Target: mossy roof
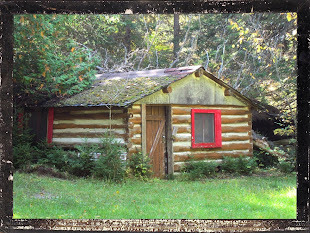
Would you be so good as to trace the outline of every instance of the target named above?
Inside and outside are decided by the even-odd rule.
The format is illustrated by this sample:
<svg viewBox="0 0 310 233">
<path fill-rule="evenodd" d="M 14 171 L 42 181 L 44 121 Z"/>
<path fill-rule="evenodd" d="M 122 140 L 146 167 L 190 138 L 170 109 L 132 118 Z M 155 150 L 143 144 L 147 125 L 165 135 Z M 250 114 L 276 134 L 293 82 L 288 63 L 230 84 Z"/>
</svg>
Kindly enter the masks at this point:
<svg viewBox="0 0 310 233">
<path fill-rule="evenodd" d="M 211 79 L 220 85 L 230 90 L 234 93 L 234 96 L 253 106 L 256 106 L 252 101 L 222 81 L 218 79 L 210 73 L 205 71 L 202 66 L 190 66 L 186 67 L 149 70 L 118 73 L 108 73 L 96 75 L 96 79 L 93 84 L 92 87 L 77 94 L 66 98 L 56 99 L 46 102 L 42 107 L 55 107 L 78 106 L 83 106 L 87 107 L 94 106 L 113 106 L 126 107 L 143 98 L 156 92 L 168 86 L 172 83 L 184 78 L 194 73 L 199 70 L 202 70 L 204 75 Z"/>
<path fill-rule="evenodd" d="M 80 106 L 105 106 L 107 105 L 125 107 L 153 93 L 166 87 L 170 84 L 187 76 L 198 70 L 202 66 L 191 66 L 187 67 L 150 70 L 119 73 L 113 73 L 97 75 L 92 87 L 77 94 L 66 98 L 58 99 L 47 102 L 44 106 L 49 107 Z"/>
</svg>

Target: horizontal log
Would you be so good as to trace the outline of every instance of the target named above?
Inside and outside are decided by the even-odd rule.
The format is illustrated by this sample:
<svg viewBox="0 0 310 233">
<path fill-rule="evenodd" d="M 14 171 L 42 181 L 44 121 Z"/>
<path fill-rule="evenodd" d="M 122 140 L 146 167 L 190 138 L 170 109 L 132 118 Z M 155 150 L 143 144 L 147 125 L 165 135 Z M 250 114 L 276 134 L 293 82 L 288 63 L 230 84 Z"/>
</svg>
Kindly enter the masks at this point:
<svg viewBox="0 0 310 233">
<path fill-rule="evenodd" d="M 128 113 L 133 114 L 140 114 L 141 113 L 141 109 L 139 108 L 130 108 L 132 109 L 128 109 Z"/>
<path fill-rule="evenodd" d="M 77 119 L 86 120 L 90 120 L 105 119 L 124 119 L 128 117 L 128 114 L 126 113 L 113 113 L 111 114 L 111 118 L 110 117 L 109 113 L 101 113 L 83 114 L 70 114 L 58 113 L 54 115 L 54 119 L 57 120 L 79 120 Z"/>
<path fill-rule="evenodd" d="M 211 160 L 219 159 L 223 159 L 223 157 L 232 157 L 247 156 L 251 157 L 253 155 L 249 152 L 247 153 L 243 152 L 227 153 L 219 152 L 216 152 L 212 153 L 203 153 L 199 154 L 187 155 L 183 156 L 177 155 L 174 156 L 174 160 L 175 162 L 179 162 L 192 161 L 190 160 L 197 161 L 210 159 Z"/>
<path fill-rule="evenodd" d="M 110 125 L 104 125 L 86 124 L 54 124 L 53 127 L 55 129 L 61 129 L 80 128 L 99 129 L 109 129 L 110 127 Z M 128 126 L 125 124 L 121 124 L 119 125 L 111 125 L 111 128 L 114 129 L 126 128 Z"/>
<path fill-rule="evenodd" d="M 249 114 L 250 112 L 249 110 L 241 109 L 220 109 L 221 111 L 221 115 L 242 115 Z M 192 109 L 196 108 L 191 106 L 188 108 L 172 108 L 172 114 L 175 115 L 190 115 L 191 113 L 191 109 Z M 212 109 L 212 107 L 210 108 L 205 108 L 208 109 Z"/>
<path fill-rule="evenodd" d="M 176 152 L 187 152 L 188 150 L 189 154 L 191 151 L 211 151 L 209 150 L 216 151 L 234 150 L 248 150 L 254 147 L 253 146 L 251 143 L 247 143 L 241 144 L 233 143 L 231 144 L 222 145 L 222 147 L 218 148 L 193 148 L 186 146 L 173 146 L 173 151 Z"/>
<path fill-rule="evenodd" d="M 224 124 L 237 123 L 248 122 L 249 120 L 249 118 L 247 117 L 239 117 L 237 118 L 221 118 L 221 123 Z"/>
<path fill-rule="evenodd" d="M 111 129 L 111 130 L 107 128 L 108 129 L 96 128 L 92 129 L 88 128 L 72 128 L 68 129 L 53 129 L 53 133 L 96 133 L 101 134 L 109 132 L 118 133 L 122 133 L 122 134 L 126 133 L 126 129 L 122 128 L 123 129 Z"/>
<path fill-rule="evenodd" d="M 87 124 L 98 125 L 113 125 L 124 124 L 127 122 L 123 119 L 87 119 L 79 119 L 65 120 L 61 120 L 55 119 L 54 121 L 54 125 L 59 124 L 74 124 L 83 125 Z"/>
<path fill-rule="evenodd" d="M 196 108 L 200 109 L 198 108 L 205 109 L 212 109 L 212 108 L 216 109 L 233 108 L 247 108 L 247 106 L 235 105 L 196 105 L 198 104 L 194 105 L 189 105 L 173 104 L 172 107 L 175 108 L 181 108 L 179 109 L 186 108 Z"/>
<path fill-rule="evenodd" d="M 235 133 L 244 132 L 248 132 L 252 130 L 250 126 L 238 126 L 232 127 L 234 126 L 228 126 L 222 125 L 222 133 Z M 177 134 L 178 133 L 191 133 L 191 126 L 178 126 Z"/>
<path fill-rule="evenodd" d="M 233 136 L 228 136 L 222 137 L 222 141 L 224 142 L 233 141 L 241 141 L 250 140 L 252 139 L 248 136 L 243 136 L 231 135 Z"/>
<path fill-rule="evenodd" d="M 228 136 L 222 137 L 222 141 L 224 142 L 231 141 L 240 141 L 251 140 L 251 137 L 250 136 L 246 136 L 230 135 L 232 136 Z M 174 142 L 190 142 L 191 140 L 191 136 L 183 137 L 181 137 L 177 135 L 174 140 Z"/>
<path fill-rule="evenodd" d="M 133 118 L 129 118 L 128 121 L 129 123 L 140 124 L 141 124 L 141 118 L 140 117 L 137 117 Z"/>
<path fill-rule="evenodd" d="M 182 133 L 191 133 L 191 126 L 190 125 L 188 126 L 177 126 L 177 134 Z"/>
<path fill-rule="evenodd" d="M 102 106 L 98 107 L 87 107 L 78 106 L 74 107 L 64 107 L 54 108 L 54 112 L 57 113 L 70 113 L 77 112 L 75 113 L 87 111 L 94 112 L 94 111 L 109 112 L 110 110 L 110 108 Z M 115 110 L 119 112 L 125 112 L 126 110 L 125 108 L 117 107 L 111 107 L 112 112 L 113 111 Z"/>
<path fill-rule="evenodd" d="M 239 126 L 235 127 L 231 126 L 222 126 L 222 133 L 231 133 L 244 132 L 248 132 L 252 130 L 253 129 L 249 126 Z"/>
<path fill-rule="evenodd" d="M 141 134 L 141 127 L 140 126 L 138 127 L 134 127 L 134 128 L 129 130 L 130 133 L 135 134 Z"/>
<path fill-rule="evenodd" d="M 191 122 L 191 115 L 177 115 L 172 117 L 172 123 L 175 124 L 190 124 Z M 222 124 L 236 123 L 240 123 L 244 122 L 248 123 L 249 121 L 249 117 L 239 117 L 223 118 L 222 116 L 221 121 Z"/>
<path fill-rule="evenodd" d="M 79 144 L 86 144 L 99 143 L 101 142 L 101 138 L 87 138 L 87 140 L 84 139 L 86 138 L 53 138 L 52 142 L 56 144 L 57 145 L 62 145 Z M 120 138 L 115 138 L 115 142 L 117 142 L 121 144 L 122 146 L 126 146 L 124 139 Z"/>
<path fill-rule="evenodd" d="M 172 123 L 175 124 L 190 124 L 191 122 L 191 117 L 178 117 L 180 116 L 176 117 L 174 116 L 172 119 Z"/>
<path fill-rule="evenodd" d="M 130 141 L 135 144 L 139 144 L 139 146 L 142 142 L 141 138 L 131 138 Z"/>
<path fill-rule="evenodd" d="M 176 142 L 190 142 L 191 140 L 191 136 L 187 137 L 179 137 L 177 135 L 173 141 Z"/>
<path fill-rule="evenodd" d="M 53 138 L 102 138 L 106 136 L 111 134 L 99 133 L 54 133 L 53 136 Z M 110 135 L 119 138 L 126 138 L 127 134 L 113 133 Z"/>
</svg>

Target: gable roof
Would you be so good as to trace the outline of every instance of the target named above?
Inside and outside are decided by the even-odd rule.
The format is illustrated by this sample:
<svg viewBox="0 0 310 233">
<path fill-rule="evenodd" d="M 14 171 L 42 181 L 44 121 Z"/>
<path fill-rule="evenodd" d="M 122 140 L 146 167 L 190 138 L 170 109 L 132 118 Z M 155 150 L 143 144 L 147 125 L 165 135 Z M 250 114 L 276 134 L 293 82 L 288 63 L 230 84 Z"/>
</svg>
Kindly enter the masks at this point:
<svg viewBox="0 0 310 233">
<path fill-rule="evenodd" d="M 44 106 L 49 107 L 81 106 L 113 106 L 126 107 L 137 101 L 162 89 L 177 81 L 186 77 L 196 72 L 203 72 L 204 75 L 233 92 L 235 96 L 247 103 L 252 104 L 251 100 L 247 98 L 222 81 L 218 79 L 210 73 L 206 72 L 202 66 L 190 66 L 186 67 L 164 69 L 160 69 L 119 73 L 112 73 L 96 75 L 96 78 L 92 87 L 77 94 L 66 98 L 48 101 Z"/>
</svg>

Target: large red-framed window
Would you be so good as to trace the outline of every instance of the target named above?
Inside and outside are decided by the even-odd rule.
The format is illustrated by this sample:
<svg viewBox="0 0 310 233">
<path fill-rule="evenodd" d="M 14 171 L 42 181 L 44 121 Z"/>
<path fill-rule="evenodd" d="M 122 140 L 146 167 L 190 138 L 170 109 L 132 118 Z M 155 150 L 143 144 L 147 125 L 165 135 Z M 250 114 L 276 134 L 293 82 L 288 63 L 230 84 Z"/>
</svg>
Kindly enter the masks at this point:
<svg viewBox="0 0 310 233">
<path fill-rule="evenodd" d="M 221 125 L 221 110 L 205 109 L 192 109 L 191 113 L 192 131 L 192 148 L 217 148 L 222 146 Z"/>
</svg>

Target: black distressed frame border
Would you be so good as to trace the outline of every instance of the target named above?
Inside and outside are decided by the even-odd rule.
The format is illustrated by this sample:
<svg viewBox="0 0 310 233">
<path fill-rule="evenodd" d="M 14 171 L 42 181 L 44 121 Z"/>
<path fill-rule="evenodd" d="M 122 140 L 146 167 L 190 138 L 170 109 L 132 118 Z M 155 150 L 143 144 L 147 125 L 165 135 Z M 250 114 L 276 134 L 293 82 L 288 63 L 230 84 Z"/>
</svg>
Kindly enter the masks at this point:
<svg viewBox="0 0 310 233">
<path fill-rule="evenodd" d="M 0 232 L 32 232 L 36 230 L 57 230 L 57 232 L 78 230 L 79 231 L 161 231 L 187 232 L 191 231 L 210 232 L 243 232 L 266 231 L 292 231 L 301 230 L 310 232 L 309 220 L 310 210 L 309 212 L 310 198 L 309 187 L 310 127 L 310 0 L 215 0 L 193 1 L 182 0 L 178 1 L 166 1 L 162 0 L 148 1 L 88 1 L 70 0 L 64 1 L 56 0 L 52 1 L 16 0 L 1 0 L 0 5 L 0 100 Z M 68 220 L 46 219 L 26 219 L 16 220 L 12 219 L 13 214 L 12 139 L 13 90 L 12 85 L 13 55 L 13 15 L 22 13 L 123 13 L 129 8 L 134 13 L 227 13 L 272 12 L 298 12 L 298 25 L 297 29 L 298 35 L 297 58 L 298 73 L 297 82 L 297 117 L 298 121 L 297 128 L 298 147 L 297 154 L 298 175 L 297 180 L 297 219 L 281 220 L 161 220 L 151 219 L 129 220 Z"/>
</svg>

